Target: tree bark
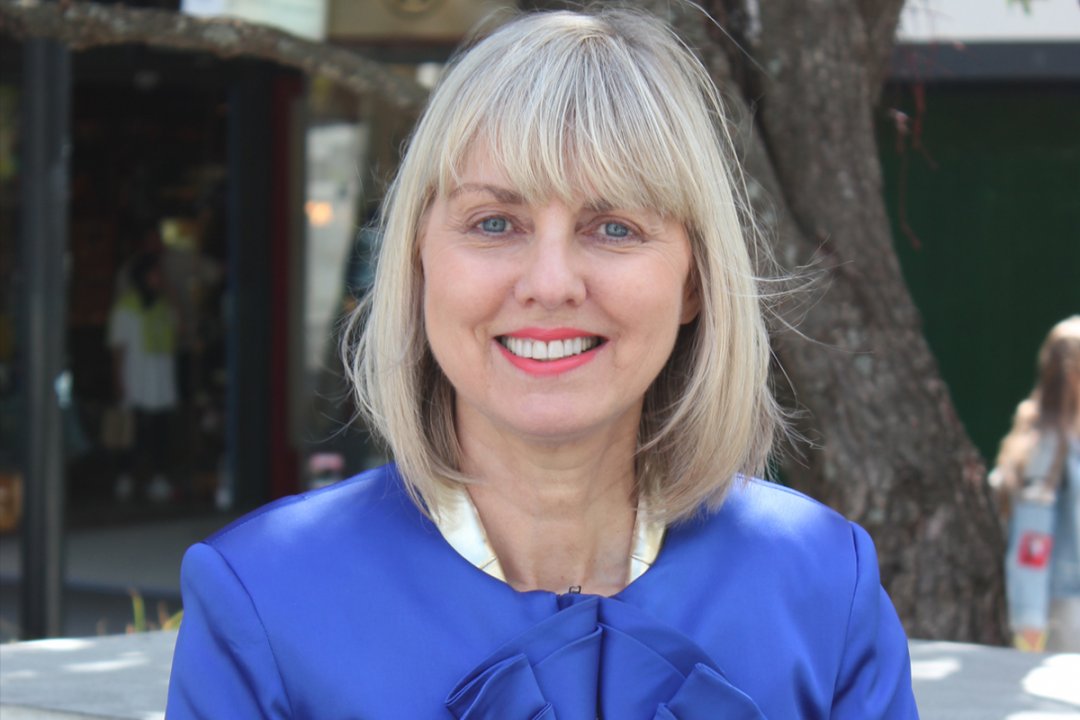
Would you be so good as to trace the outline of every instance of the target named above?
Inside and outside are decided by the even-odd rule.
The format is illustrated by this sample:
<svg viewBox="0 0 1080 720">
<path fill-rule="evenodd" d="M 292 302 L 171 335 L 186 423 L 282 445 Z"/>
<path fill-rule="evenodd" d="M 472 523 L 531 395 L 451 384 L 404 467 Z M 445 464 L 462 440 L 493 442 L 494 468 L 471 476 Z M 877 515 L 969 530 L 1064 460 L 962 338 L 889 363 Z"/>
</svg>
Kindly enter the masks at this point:
<svg viewBox="0 0 1080 720">
<path fill-rule="evenodd" d="M 891 240 L 873 125 L 873 110 L 883 84 L 902 0 L 715 0 L 711 10 L 724 26 L 722 31 L 691 3 L 640 0 L 640 4 L 672 22 L 712 71 L 726 98 L 751 195 L 784 267 L 808 266 L 816 281 L 815 298 L 788 304 L 776 331 L 776 353 L 790 382 L 790 396 L 804 413 L 797 427 L 815 442 L 808 451 L 784 464 L 788 480 L 865 526 L 876 539 L 883 578 L 909 633 L 915 637 L 998 643 L 1006 641 L 1002 574 L 1003 539 L 984 480 L 985 469 L 959 420 L 920 328 L 920 318 L 905 286 Z M 404 111 L 416 111 L 425 93 L 416 84 L 350 52 L 234 21 L 200 20 L 169 12 L 67 2 L 61 5 L 0 1 L 0 31 L 13 35 L 54 37 L 79 49 L 108 44 L 137 43 L 207 52 L 222 56 L 255 56 L 330 77 L 357 92 L 377 94 Z"/>
<path fill-rule="evenodd" d="M 754 14 L 739 0 L 718 6 L 716 15 L 737 20 L 723 36 L 701 14 L 680 7 L 670 20 L 697 48 L 726 93 L 751 189 L 782 264 L 790 268 L 809 266 L 818 286 L 815 301 L 790 305 L 783 320 L 799 332 L 777 327 L 776 352 L 803 415 L 797 427 L 815 442 L 810 450 L 785 462 L 787 480 L 864 525 L 876 539 L 884 582 L 911 636 L 994 643 L 1006 642 L 1002 564 L 1004 541 L 986 485 L 984 465 L 960 422 L 921 329 L 921 320 L 908 292 L 892 244 L 874 132 L 873 111 L 885 73 L 902 0 L 771 0 L 754 4 Z"/>
</svg>

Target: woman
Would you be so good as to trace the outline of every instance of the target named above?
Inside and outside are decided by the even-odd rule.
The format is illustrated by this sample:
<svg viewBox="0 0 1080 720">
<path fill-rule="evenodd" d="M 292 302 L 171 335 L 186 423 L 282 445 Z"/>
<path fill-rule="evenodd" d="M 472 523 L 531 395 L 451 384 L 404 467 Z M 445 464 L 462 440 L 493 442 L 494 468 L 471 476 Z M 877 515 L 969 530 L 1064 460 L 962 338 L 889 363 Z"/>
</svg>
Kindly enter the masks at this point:
<svg viewBox="0 0 1080 720">
<path fill-rule="evenodd" d="M 1003 441 L 990 481 L 995 490 L 1003 519 L 1009 526 L 1009 553 L 1006 561 L 1010 615 L 1017 646 L 1028 650 L 1080 651 L 1080 316 L 1073 316 L 1055 325 L 1043 343 L 1038 360 L 1038 381 L 1030 396 L 1017 407 L 1011 431 Z"/>
<path fill-rule="evenodd" d="M 743 228 L 735 165 L 718 124 L 721 108 L 707 73 L 666 26 L 636 13 L 606 10 L 597 15 L 554 13 L 524 16 L 503 26 L 458 57 L 434 92 L 386 201 L 376 277 L 350 367 L 360 405 L 393 451 L 397 464 L 262 510 L 190 550 L 184 565 L 185 612 L 170 691 L 170 717 L 557 718 L 915 718 L 905 637 L 879 581 L 873 546 L 865 532 L 800 494 L 745 477 L 762 467 L 779 418 L 767 387 L 768 343 Z"/>
</svg>

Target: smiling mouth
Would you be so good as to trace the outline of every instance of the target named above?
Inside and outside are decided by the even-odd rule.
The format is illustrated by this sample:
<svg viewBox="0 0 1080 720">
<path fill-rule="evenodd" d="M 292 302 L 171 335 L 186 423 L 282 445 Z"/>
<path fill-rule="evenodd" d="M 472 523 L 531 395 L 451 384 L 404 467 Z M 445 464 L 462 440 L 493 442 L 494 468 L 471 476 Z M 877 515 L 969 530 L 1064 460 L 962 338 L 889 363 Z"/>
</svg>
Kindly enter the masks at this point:
<svg viewBox="0 0 1080 720">
<path fill-rule="evenodd" d="M 536 340 L 506 336 L 497 337 L 499 343 L 515 356 L 538 361 L 554 361 L 582 354 L 594 348 L 603 342 L 603 338 L 594 336 L 590 337 L 578 337 L 547 342 Z"/>
</svg>

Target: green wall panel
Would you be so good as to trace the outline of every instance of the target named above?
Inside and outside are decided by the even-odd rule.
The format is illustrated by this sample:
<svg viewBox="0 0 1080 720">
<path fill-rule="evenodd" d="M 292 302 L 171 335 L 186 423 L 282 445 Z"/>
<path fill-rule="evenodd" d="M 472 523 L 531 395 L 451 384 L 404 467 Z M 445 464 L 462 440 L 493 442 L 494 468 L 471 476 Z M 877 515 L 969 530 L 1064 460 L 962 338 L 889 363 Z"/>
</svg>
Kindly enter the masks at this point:
<svg viewBox="0 0 1080 720">
<path fill-rule="evenodd" d="M 884 96 L 880 136 L 887 202 L 893 222 L 894 240 L 908 286 L 921 312 L 926 333 L 964 424 L 986 459 L 992 462 L 1017 402 L 1029 392 L 1034 382 L 1036 352 L 1047 331 L 1059 319 L 1080 311 L 1080 87 L 1013 85 L 926 85 L 920 142 L 926 154 L 914 148 L 910 135 L 897 149 L 897 134 L 886 110 L 895 108 L 915 117 L 913 87 L 889 87 Z M 918 240 L 913 241 L 900 230 L 901 196 L 908 223 Z"/>
</svg>

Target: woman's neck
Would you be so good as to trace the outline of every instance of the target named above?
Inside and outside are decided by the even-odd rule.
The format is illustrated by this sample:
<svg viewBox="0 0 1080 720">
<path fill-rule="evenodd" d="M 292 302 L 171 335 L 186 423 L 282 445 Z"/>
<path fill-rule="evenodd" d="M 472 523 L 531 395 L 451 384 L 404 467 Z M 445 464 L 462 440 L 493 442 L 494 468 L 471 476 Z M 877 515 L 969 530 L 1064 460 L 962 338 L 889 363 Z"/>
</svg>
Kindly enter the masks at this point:
<svg viewBox="0 0 1080 720">
<path fill-rule="evenodd" d="M 469 492 L 508 583 L 519 591 L 542 590 L 563 593 L 574 587 L 585 593 L 611 595 L 626 587 L 636 512 L 633 458 L 634 438 L 594 438 L 590 441 L 546 446 L 500 438 L 498 442 L 487 442 L 464 432 L 462 438 L 466 472 L 479 481 L 469 486 Z"/>
</svg>

